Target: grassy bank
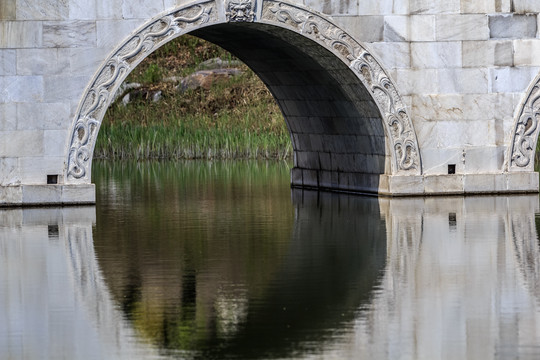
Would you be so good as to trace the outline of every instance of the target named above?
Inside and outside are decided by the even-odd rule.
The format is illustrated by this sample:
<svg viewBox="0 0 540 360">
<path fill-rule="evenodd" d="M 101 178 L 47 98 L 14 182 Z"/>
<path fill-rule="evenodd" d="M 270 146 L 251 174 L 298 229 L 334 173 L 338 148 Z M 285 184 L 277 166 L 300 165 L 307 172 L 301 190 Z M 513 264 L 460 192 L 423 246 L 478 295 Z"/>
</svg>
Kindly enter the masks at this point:
<svg viewBox="0 0 540 360">
<path fill-rule="evenodd" d="M 193 37 L 184 36 L 176 41 L 168 44 L 149 57 L 131 73 L 127 81 L 141 83 L 145 91 L 162 91 L 162 98 L 158 103 L 142 98 L 124 105 L 120 99 L 110 106 L 103 121 L 94 153 L 95 158 L 168 159 L 184 159 L 277 158 L 281 159 L 290 157 L 292 152 L 288 131 L 281 114 L 270 93 L 258 78 L 246 66 L 242 65 L 243 74 L 214 84 L 208 89 L 200 88 L 179 93 L 175 84 L 164 80 L 173 76 L 185 76 L 193 73 L 201 62 L 213 58 L 231 59 L 231 55 L 218 47 Z"/>
</svg>

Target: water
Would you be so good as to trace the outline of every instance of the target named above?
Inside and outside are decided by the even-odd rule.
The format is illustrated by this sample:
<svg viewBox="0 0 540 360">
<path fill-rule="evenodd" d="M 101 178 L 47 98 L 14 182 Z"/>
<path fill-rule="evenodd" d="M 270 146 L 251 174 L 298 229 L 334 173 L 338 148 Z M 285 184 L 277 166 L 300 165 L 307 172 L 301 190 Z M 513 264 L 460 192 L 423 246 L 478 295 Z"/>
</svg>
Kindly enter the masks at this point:
<svg viewBox="0 0 540 360">
<path fill-rule="evenodd" d="M 287 164 L 250 162 L 212 163 L 94 163 L 93 178 L 97 185 L 97 207 L 12 209 L 0 209 L 0 359 L 152 359 L 156 358 L 325 359 L 536 359 L 540 357 L 540 249 L 537 236 L 538 196 L 387 199 L 290 190 Z"/>
</svg>

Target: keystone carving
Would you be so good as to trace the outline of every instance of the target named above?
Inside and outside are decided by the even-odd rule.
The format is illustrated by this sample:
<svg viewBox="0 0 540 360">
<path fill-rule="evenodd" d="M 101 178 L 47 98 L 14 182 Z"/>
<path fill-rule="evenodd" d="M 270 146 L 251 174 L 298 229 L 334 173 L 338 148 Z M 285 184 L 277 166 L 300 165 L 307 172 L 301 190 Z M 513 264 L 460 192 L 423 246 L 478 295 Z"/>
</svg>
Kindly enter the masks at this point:
<svg viewBox="0 0 540 360">
<path fill-rule="evenodd" d="M 226 13 L 226 18 L 228 22 L 253 22 L 255 19 L 254 6 L 252 0 L 231 0 L 227 2 Z"/>
</svg>

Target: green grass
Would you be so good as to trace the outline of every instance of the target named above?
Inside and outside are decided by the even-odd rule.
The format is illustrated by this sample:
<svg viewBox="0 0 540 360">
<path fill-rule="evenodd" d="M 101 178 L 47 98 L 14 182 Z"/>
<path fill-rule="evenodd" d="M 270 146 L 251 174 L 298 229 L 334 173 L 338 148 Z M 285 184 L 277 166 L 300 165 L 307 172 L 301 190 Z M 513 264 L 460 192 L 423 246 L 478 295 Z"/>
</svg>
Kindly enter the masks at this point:
<svg viewBox="0 0 540 360">
<path fill-rule="evenodd" d="M 160 82 L 164 78 L 171 76 L 183 76 L 189 71 L 193 72 L 197 64 L 207 59 L 219 56 L 223 59 L 232 59 L 231 55 L 216 46 L 193 37 L 183 36 L 180 41 L 169 43 L 147 59 L 131 73 L 128 82 L 141 82 L 148 90 L 162 90 L 163 99 L 156 103 L 141 99 L 124 106 L 120 100 L 110 106 L 102 123 L 94 154 L 94 158 L 121 159 L 234 159 L 238 158 L 255 159 L 285 159 L 291 157 L 292 149 L 289 134 L 279 109 L 270 93 L 254 73 L 244 66 L 244 74 L 216 84 L 209 90 L 199 89 L 179 93 L 171 83 Z"/>
</svg>

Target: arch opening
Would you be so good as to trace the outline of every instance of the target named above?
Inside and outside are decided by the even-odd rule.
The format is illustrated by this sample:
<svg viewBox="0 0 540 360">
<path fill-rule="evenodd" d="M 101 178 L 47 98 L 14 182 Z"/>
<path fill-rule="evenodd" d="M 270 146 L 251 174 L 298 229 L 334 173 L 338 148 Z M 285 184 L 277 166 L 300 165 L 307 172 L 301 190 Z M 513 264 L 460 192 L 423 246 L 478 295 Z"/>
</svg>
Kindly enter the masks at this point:
<svg viewBox="0 0 540 360">
<path fill-rule="evenodd" d="M 263 24 L 240 23 L 218 25 L 191 32 L 196 36 L 221 46 L 239 58 L 255 72 L 267 86 L 279 105 L 290 132 L 294 154 L 294 167 L 292 171 L 292 185 L 297 186 L 372 192 L 377 192 L 380 174 L 389 173 L 384 129 L 380 113 L 371 96 L 351 70 L 331 53 L 301 35 Z"/>
<path fill-rule="evenodd" d="M 226 11 L 228 4 L 204 0 L 171 11 L 150 21 L 115 50 L 97 74 L 83 96 L 70 133 L 64 180 L 69 184 L 89 183 L 93 149 L 101 121 L 113 95 L 132 69 L 159 47 L 177 37 L 188 33 L 217 44 L 241 59 L 257 74 L 270 90 L 281 109 L 291 135 L 294 154 L 294 167 L 291 172 L 292 185 L 344 191 L 378 193 L 380 175 L 421 175 L 420 153 L 412 124 L 394 84 L 374 57 L 360 44 L 328 20 L 306 8 L 280 1 L 263 0 L 257 1 L 250 16 L 237 16 Z"/>
</svg>

